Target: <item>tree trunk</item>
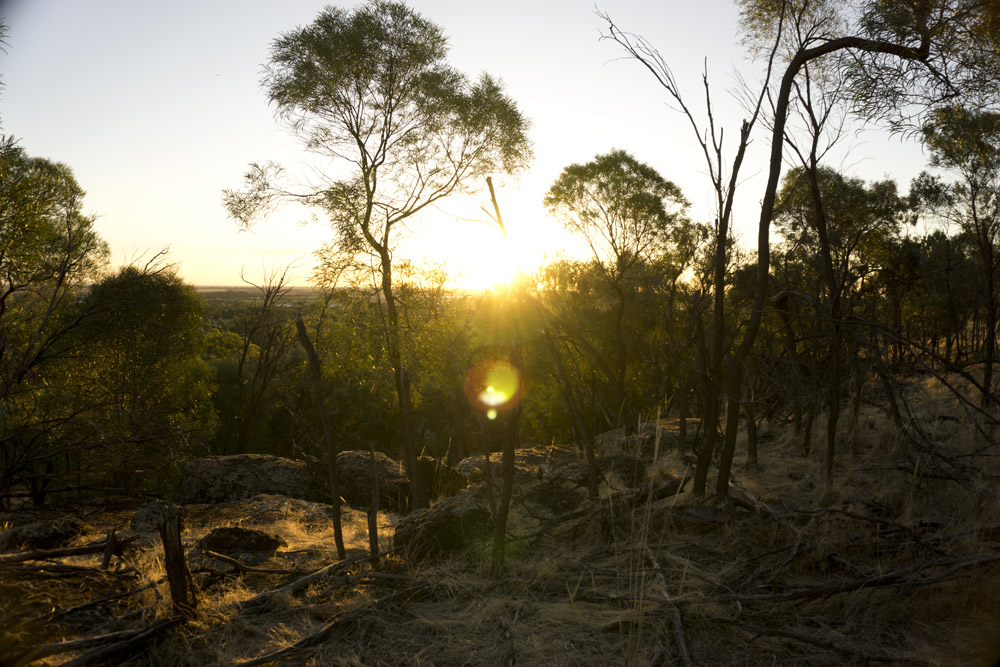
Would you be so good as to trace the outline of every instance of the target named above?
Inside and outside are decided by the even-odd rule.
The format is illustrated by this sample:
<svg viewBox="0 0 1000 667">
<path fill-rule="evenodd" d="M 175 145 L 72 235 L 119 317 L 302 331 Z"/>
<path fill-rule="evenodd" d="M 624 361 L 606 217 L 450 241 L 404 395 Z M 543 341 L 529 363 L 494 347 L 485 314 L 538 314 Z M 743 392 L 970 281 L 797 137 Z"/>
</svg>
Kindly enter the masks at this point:
<svg viewBox="0 0 1000 667">
<path fill-rule="evenodd" d="M 179 511 L 175 508 L 165 508 L 161 512 L 157 522 L 164 550 L 164 563 L 167 574 L 173 608 L 187 618 L 193 618 L 198 601 L 193 581 L 187 566 L 180 537 L 183 527 Z"/>
<path fill-rule="evenodd" d="M 339 559 L 344 559 L 346 555 L 342 532 L 341 505 L 341 497 L 337 475 L 337 449 L 331 431 L 325 405 L 320 363 L 318 355 L 308 335 L 301 316 L 296 316 L 296 327 L 299 340 L 307 356 L 314 391 L 316 406 L 320 417 L 323 441 L 323 448 L 328 458 L 328 474 L 333 516 L 334 537 Z"/>
</svg>

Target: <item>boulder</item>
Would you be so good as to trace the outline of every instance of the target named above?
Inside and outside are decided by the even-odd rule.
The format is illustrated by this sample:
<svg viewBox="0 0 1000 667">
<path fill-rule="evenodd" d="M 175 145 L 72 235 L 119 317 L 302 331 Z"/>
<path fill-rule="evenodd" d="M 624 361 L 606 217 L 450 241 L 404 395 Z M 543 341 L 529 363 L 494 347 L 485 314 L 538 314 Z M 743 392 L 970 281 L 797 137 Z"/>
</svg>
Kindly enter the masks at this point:
<svg viewBox="0 0 1000 667">
<path fill-rule="evenodd" d="M 406 558 L 419 561 L 460 551 L 469 546 L 471 542 L 490 534 L 490 513 L 482 497 L 482 488 L 463 490 L 453 496 L 444 499 L 429 508 L 415 511 L 399 520 L 395 526 L 394 545 L 401 549 Z"/>
<path fill-rule="evenodd" d="M 585 468 L 581 467 L 577 449 L 570 445 L 553 445 L 518 448 L 515 452 L 515 483 L 525 484 L 538 479 L 566 476 L 585 478 Z M 456 469 L 473 485 L 486 479 L 485 466 L 485 456 L 477 455 L 462 460 Z M 495 452 L 490 454 L 491 473 L 496 479 L 500 479 L 502 458 L 501 453 Z"/>
<path fill-rule="evenodd" d="M 281 537 L 261 531 L 234 526 L 215 528 L 198 542 L 200 549 L 213 551 L 221 554 L 239 558 L 248 564 L 254 565 L 264 561 L 273 556 L 279 547 L 287 546 L 287 542 Z"/>
<path fill-rule="evenodd" d="M 11 528 L 0 534 L 0 552 L 5 552 L 19 550 L 24 551 L 59 548 L 66 545 L 71 539 L 80 535 L 87 529 L 83 521 L 74 517 L 64 517 L 59 519 L 23 525 Z"/>
<path fill-rule="evenodd" d="M 133 531 L 140 532 L 157 532 L 159 519 L 162 514 L 167 508 L 171 506 L 159 500 L 155 500 L 139 507 L 134 514 L 130 522 L 130 526 Z M 185 512 L 184 508 L 175 508 L 180 513 L 183 520 Z"/>
<path fill-rule="evenodd" d="M 337 459 L 337 474 L 340 495 L 349 506 L 366 509 L 370 506 L 372 482 L 371 469 L 371 455 L 369 451 L 355 450 L 338 453 Z M 375 452 L 375 461 L 379 484 L 379 508 L 387 511 L 404 512 L 408 504 L 409 490 L 409 481 L 402 464 L 381 452 Z"/>
<path fill-rule="evenodd" d="M 303 461 L 274 456 L 255 454 L 208 457 L 194 460 L 185 468 L 177 500 L 182 503 L 217 503 L 248 498 L 261 494 L 280 494 L 296 498 L 317 501 L 327 499 L 326 486 L 320 476 Z"/>
<path fill-rule="evenodd" d="M 689 443 L 693 441 L 700 422 L 695 418 L 688 418 L 686 426 L 686 438 L 683 442 L 680 436 L 679 419 L 663 419 L 658 422 L 644 422 L 636 432 L 626 436 L 624 428 L 619 428 L 599 434 L 595 438 L 595 452 L 600 456 L 611 456 L 623 454 L 648 458 L 652 457 L 656 448 L 656 438 L 659 431 L 659 451 L 664 452 L 670 449 L 684 450 Z"/>
</svg>

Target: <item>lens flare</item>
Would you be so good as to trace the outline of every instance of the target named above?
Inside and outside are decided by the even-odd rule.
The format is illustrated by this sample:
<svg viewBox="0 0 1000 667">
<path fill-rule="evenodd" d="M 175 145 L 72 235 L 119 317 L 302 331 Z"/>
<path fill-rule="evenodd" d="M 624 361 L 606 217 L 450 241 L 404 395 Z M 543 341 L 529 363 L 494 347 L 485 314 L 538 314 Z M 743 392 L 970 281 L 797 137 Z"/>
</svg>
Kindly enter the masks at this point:
<svg viewBox="0 0 1000 667">
<path fill-rule="evenodd" d="M 490 360 L 479 363 L 470 370 L 466 378 L 465 387 L 465 394 L 470 403 L 491 421 L 516 406 L 520 398 L 521 386 L 521 377 L 517 369 L 507 362 Z"/>
</svg>

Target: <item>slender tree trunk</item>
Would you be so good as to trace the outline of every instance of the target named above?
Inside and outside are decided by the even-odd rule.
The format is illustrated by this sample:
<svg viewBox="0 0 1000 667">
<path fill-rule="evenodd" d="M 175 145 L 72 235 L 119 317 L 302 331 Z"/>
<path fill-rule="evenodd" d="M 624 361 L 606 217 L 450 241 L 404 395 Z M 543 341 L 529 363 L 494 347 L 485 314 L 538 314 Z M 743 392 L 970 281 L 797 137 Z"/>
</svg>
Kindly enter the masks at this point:
<svg viewBox="0 0 1000 667">
<path fill-rule="evenodd" d="M 328 458 L 328 472 L 333 518 L 335 543 L 339 559 L 344 559 L 346 554 L 342 531 L 341 506 L 341 497 L 337 475 L 337 450 L 326 411 L 322 381 L 321 368 L 319 358 L 314 346 L 309 338 L 301 316 L 296 316 L 296 327 L 299 340 L 306 354 L 312 380 L 316 405 L 320 418 L 322 430 L 324 448 Z"/>
<path fill-rule="evenodd" d="M 398 311 L 392 287 L 391 257 L 386 249 L 381 248 L 382 282 L 381 292 L 386 304 L 388 353 L 393 372 L 399 407 L 404 449 L 404 460 L 411 484 L 411 509 L 428 508 L 428 502 L 418 467 L 414 426 L 413 421 L 411 391 L 408 374 L 402 359 Z"/>
<path fill-rule="evenodd" d="M 546 328 L 543 333 L 546 346 L 555 364 L 565 400 L 568 406 L 587 461 L 589 483 L 588 488 L 589 497 L 593 500 L 597 499 L 599 487 L 600 473 L 596 460 L 594 449 L 594 434 L 589 430 L 577 404 L 569 379 L 550 331 Z"/>
<path fill-rule="evenodd" d="M 370 469 L 372 482 L 371 499 L 367 516 L 370 556 L 376 559 L 379 555 L 378 528 L 377 515 L 378 517 L 380 491 L 378 473 L 376 462 L 376 454 L 374 446 L 374 442 L 369 440 L 370 452 Z"/>
</svg>

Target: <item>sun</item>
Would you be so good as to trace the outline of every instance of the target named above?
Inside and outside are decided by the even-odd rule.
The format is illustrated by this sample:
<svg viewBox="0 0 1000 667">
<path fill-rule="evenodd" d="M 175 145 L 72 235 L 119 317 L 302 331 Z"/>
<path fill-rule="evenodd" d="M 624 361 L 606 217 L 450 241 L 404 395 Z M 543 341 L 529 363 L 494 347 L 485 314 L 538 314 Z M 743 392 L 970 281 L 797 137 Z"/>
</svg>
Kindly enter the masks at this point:
<svg viewBox="0 0 1000 667">
<path fill-rule="evenodd" d="M 444 264 L 451 284 L 457 288 L 477 291 L 488 290 L 512 283 L 522 274 L 532 272 L 542 264 L 539 251 L 522 240 L 518 235 L 511 233 L 505 237 L 499 230 L 482 225 L 482 229 L 469 230 L 461 236 L 442 240 L 432 258 Z"/>
</svg>

